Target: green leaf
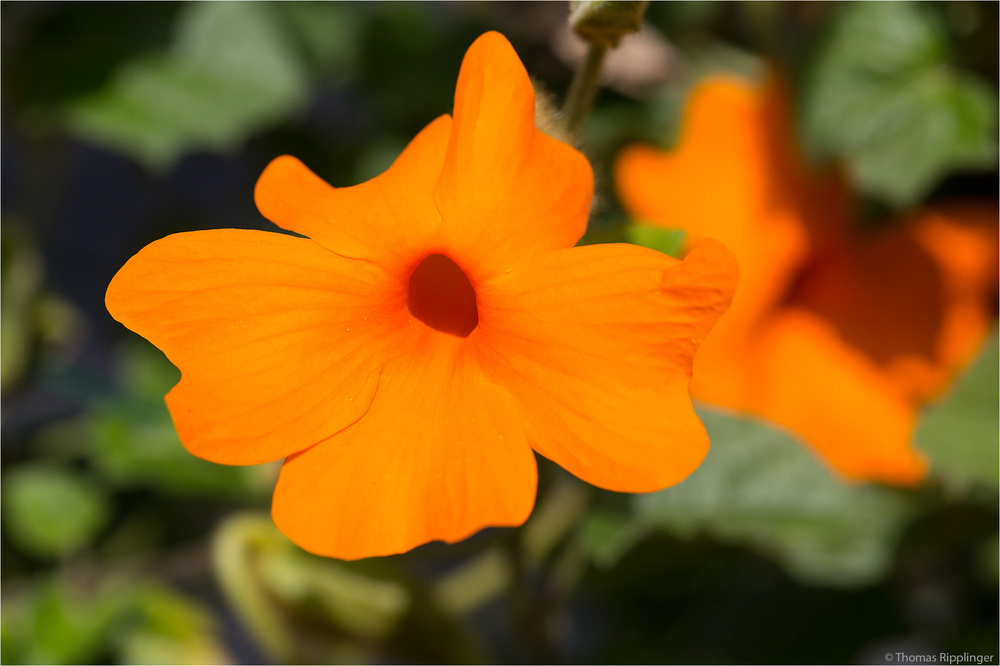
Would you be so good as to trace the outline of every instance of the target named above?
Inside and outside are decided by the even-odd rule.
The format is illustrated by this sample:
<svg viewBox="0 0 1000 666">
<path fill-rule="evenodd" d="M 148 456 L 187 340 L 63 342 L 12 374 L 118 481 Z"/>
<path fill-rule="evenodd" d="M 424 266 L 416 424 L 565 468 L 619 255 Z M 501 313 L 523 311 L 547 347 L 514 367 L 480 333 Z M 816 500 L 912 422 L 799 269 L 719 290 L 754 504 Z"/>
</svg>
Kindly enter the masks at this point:
<svg viewBox="0 0 1000 666">
<path fill-rule="evenodd" d="M 353 73 L 359 53 L 363 31 L 359 15 L 350 4 L 314 2 L 290 1 L 278 3 L 277 7 L 283 11 L 291 26 L 297 32 L 297 39 L 308 53 L 312 61 L 325 69 L 332 70 L 335 75 L 345 76 Z"/>
<path fill-rule="evenodd" d="M 626 226 L 618 226 L 602 229 L 590 230 L 581 240 L 579 244 L 584 245 L 604 243 L 629 243 L 647 247 L 677 258 L 681 257 L 685 236 L 684 230 L 678 229 L 671 229 L 640 224 L 630 224 Z"/>
<path fill-rule="evenodd" d="M 128 610 L 139 620 L 134 625 L 117 633 L 116 640 L 120 663 L 139 664 L 192 664 L 231 663 L 231 658 L 227 653 L 218 633 L 218 628 L 209 610 L 194 599 L 160 584 L 151 583 L 135 588 L 135 597 Z"/>
<path fill-rule="evenodd" d="M 123 388 L 137 397 L 162 402 L 163 398 L 180 380 L 180 372 L 159 349 L 143 340 L 131 339 L 115 349 L 115 361 L 121 375 Z"/>
<path fill-rule="evenodd" d="M 106 644 L 106 638 L 112 627 L 116 609 L 115 598 L 80 599 L 67 582 L 55 580 L 44 585 L 33 602 L 29 615 L 30 637 L 24 663 L 90 663 L 99 657 Z"/>
<path fill-rule="evenodd" d="M 1000 439 L 1000 391 L 998 333 L 994 331 L 981 350 L 977 359 L 957 382 L 942 401 L 926 410 L 918 424 L 914 441 L 930 456 L 932 474 L 938 476 L 948 490 L 960 494 L 975 493 L 987 489 L 989 500 L 995 502 L 995 492 L 1000 486 L 1000 451 L 997 444 Z"/>
<path fill-rule="evenodd" d="M 653 249 L 674 257 L 680 257 L 685 237 L 685 231 L 681 229 L 669 229 L 639 224 L 632 224 L 626 231 L 627 242 Z"/>
<path fill-rule="evenodd" d="M 858 585 L 870 583 L 884 574 L 891 562 L 896 541 L 911 511 L 904 497 L 896 491 L 868 485 L 850 485 L 835 477 L 792 437 L 752 419 L 735 417 L 700 407 L 699 413 L 711 438 L 711 449 L 705 461 L 685 482 L 663 491 L 636 497 L 635 508 L 639 520 L 686 538 L 702 532 L 722 540 L 744 543 L 782 563 L 791 574 L 807 582 L 834 585 Z"/>
<path fill-rule="evenodd" d="M 144 341 L 125 345 L 117 351 L 118 366 L 121 370 L 123 393 L 114 399 L 96 404 L 72 432 L 84 432 L 94 464 L 111 482 L 124 487 L 146 486 L 174 495 L 250 499 L 264 496 L 273 486 L 274 467 L 270 465 L 244 466 L 219 465 L 194 457 L 182 446 L 164 401 L 164 396 L 179 379 L 179 372 L 156 348 Z"/>
<path fill-rule="evenodd" d="M 28 643 L 22 629 L 23 623 L 19 617 L 12 617 L 11 604 L 9 601 L 5 602 L 8 609 L 0 619 L 0 663 L 11 664 L 28 663 L 22 656 L 26 649 Z"/>
<path fill-rule="evenodd" d="M 172 495 L 250 499 L 261 493 L 269 484 L 268 466 L 237 467 L 220 465 L 197 458 L 183 448 L 161 397 L 161 404 L 121 404 L 104 408 L 89 417 L 84 426 L 94 464 L 109 480 L 122 487 L 150 487 Z"/>
<path fill-rule="evenodd" d="M 266 515 L 246 514 L 230 517 L 216 533 L 213 545 L 213 563 L 220 586 L 234 609 L 262 647 L 278 662 L 293 663 L 329 662 L 358 642 L 355 636 L 378 639 L 391 631 L 410 602 L 405 590 L 391 582 L 368 579 L 346 570 L 343 564 L 305 554 L 281 534 Z M 352 661 L 359 661 L 363 655 L 354 654 Z"/>
<path fill-rule="evenodd" d="M 37 327 L 32 316 L 32 309 L 41 289 L 44 270 L 41 258 L 29 238 L 14 225 L 6 224 L 3 229 L 0 257 L 0 273 L 3 277 L 0 281 L 0 386 L 5 390 L 14 385 L 24 372 L 30 360 Z"/>
<path fill-rule="evenodd" d="M 420 663 L 478 663 L 489 661 L 466 632 L 466 627 L 440 607 L 438 600 L 406 570 L 397 566 L 391 558 L 372 558 L 356 562 L 342 562 L 305 553 L 279 532 L 267 514 L 246 514 L 229 517 L 218 529 L 213 540 L 213 564 L 220 587 L 234 611 L 263 649 L 278 663 L 368 663 L 373 659 L 372 648 L 379 645 L 393 653 L 408 654 Z"/>
<path fill-rule="evenodd" d="M 195 149 L 230 150 L 251 133 L 277 121 L 304 103 L 308 89 L 302 63 L 273 14 L 275 8 L 263 3 L 189 3 L 181 14 L 171 51 L 133 60 L 118 70 L 107 87 L 68 106 L 66 122 L 69 128 L 80 136 L 122 151 L 154 167 L 166 167 L 186 151 Z"/>
<path fill-rule="evenodd" d="M 371 640 L 385 638 L 395 627 L 411 603 L 407 590 L 396 582 L 375 579 L 352 571 L 338 561 L 310 556 L 297 549 L 289 548 L 265 553 L 261 555 L 259 575 L 271 594 L 290 607 L 313 608 L 327 621 L 352 635 Z"/>
<path fill-rule="evenodd" d="M 808 75 L 802 101 L 802 124 L 807 143 L 819 153 L 843 159 L 855 186 L 899 208 L 918 202 L 942 177 L 954 170 L 988 167 L 996 163 L 997 110 L 996 93 L 984 81 L 950 66 L 951 49 L 941 23 L 932 7 L 919 3 L 897 2 L 889 3 L 845 3 Z"/>
<path fill-rule="evenodd" d="M 30 587 L 23 597 L 6 600 L 3 621 L 4 639 L 4 663 L 91 663 L 111 655 L 118 657 L 111 663 L 232 663 L 218 635 L 218 628 L 210 612 L 195 600 L 161 584 L 112 575 L 97 581 L 89 581 L 85 590 L 68 578 L 52 578 Z"/>
<path fill-rule="evenodd" d="M 109 516 L 108 500 L 100 486 L 81 474 L 61 467 L 39 463 L 18 466 L 4 476 L 3 491 L 6 530 L 18 546 L 32 554 L 43 557 L 58 557 L 70 554 L 88 544 L 107 523 Z"/>
<path fill-rule="evenodd" d="M 598 567 L 611 567 L 639 541 L 648 534 L 651 527 L 647 521 L 636 519 L 624 512 L 598 507 L 588 513 L 582 522 L 579 534 L 582 548 Z"/>
</svg>

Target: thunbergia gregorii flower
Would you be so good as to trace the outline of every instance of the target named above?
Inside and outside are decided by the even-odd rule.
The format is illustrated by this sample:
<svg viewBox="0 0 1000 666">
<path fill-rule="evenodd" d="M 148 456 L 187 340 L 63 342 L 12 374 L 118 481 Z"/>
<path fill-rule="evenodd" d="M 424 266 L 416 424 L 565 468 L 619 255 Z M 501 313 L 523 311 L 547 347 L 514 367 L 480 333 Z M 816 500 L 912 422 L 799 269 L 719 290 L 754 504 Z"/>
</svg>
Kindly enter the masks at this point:
<svg viewBox="0 0 1000 666">
<path fill-rule="evenodd" d="M 114 317 L 158 346 L 183 374 L 166 399 L 182 442 L 195 455 L 224 464 L 254 464 L 285 458 L 273 499 L 272 517 L 285 535 L 310 552 L 353 559 L 402 552 L 432 540 L 459 541 L 485 526 L 519 525 L 530 515 L 536 488 L 534 449 L 590 483 L 617 491 L 649 492 L 680 482 L 699 465 L 709 444 L 687 394 L 694 352 L 730 301 L 738 277 L 734 260 L 718 242 L 695 245 L 683 262 L 646 248 L 626 244 L 573 247 L 585 230 L 593 190 L 591 166 L 578 151 L 543 134 L 534 125 L 534 90 L 519 59 L 503 35 L 486 33 L 471 46 L 461 67 L 452 117 L 444 114 L 421 131 L 385 173 L 356 187 L 332 188 L 292 157 L 280 157 L 268 166 L 256 186 L 256 204 L 268 219 L 305 237 L 246 230 L 200 231 L 169 236 L 144 248 L 117 273 L 107 292 L 107 307 Z"/>
<path fill-rule="evenodd" d="M 616 160 L 616 187 L 625 208 L 639 220 L 684 229 L 693 243 L 711 237 L 724 243 L 740 261 L 741 282 L 732 306 L 700 350 L 691 393 L 707 402 L 765 417 L 796 432 L 845 477 L 907 485 L 919 482 L 927 472 L 924 458 L 911 444 L 919 407 L 945 390 L 955 373 L 970 360 L 992 325 L 997 296 L 997 207 L 992 203 L 960 202 L 923 209 L 875 233 L 857 228 L 848 191 L 836 174 L 809 171 L 795 149 L 785 101 L 775 80 L 759 87 L 730 77 L 718 77 L 699 85 L 691 95 L 677 148 L 670 152 L 648 146 L 628 146 Z"/>
</svg>

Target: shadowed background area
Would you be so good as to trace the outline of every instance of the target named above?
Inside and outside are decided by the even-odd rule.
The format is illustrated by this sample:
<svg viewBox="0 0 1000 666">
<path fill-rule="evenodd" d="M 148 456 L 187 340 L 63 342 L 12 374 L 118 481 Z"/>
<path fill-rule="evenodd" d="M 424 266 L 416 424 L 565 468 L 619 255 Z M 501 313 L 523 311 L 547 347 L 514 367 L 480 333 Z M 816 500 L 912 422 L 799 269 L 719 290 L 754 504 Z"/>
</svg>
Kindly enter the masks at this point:
<svg viewBox="0 0 1000 666">
<path fill-rule="evenodd" d="M 293 154 L 335 187 L 357 184 L 383 171 L 424 125 L 449 110 L 464 50 L 485 30 L 506 34 L 544 97 L 538 126 L 548 127 L 586 47 L 567 27 L 567 3 L 4 3 L 2 10 L 2 350 L 2 663 L 547 663 L 883 663 L 887 655 L 998 654 L 997 338 L 995 330 L 955 384 L 920 413 L 915 441 L 931 462 L 929 480 L 912 490 L 844 482 L 786 432 L 760 421 L 698 405 L 713 444 L 708 459 L 689 480 L 659 493 L 632 497 L 591 488 L 539 457 L 539 502 L 525 527 L 486 530 L 457 545 L 428 544 L 404 555 L 347 563 L 307 555 L 276 532 L 267 514 L 278 466 L 230 467 L 203 462 L 183 450 L 162 400 L 179 374 L 155 348 L 114 321 L 103 306 L 111 276 L 141 247 L 172 232 L 223 228 L 277 230 L 254 207 L 254 183 L 273 157 Z M 787 77 L 792 105 L 786 124 L 810 162 L 839 165 L 859 209 L 856 232 L 836 263 L 820 252 L 789 288 L 785 302 L 806 305 L 837 323 L 838 334 L 882 361 L 900 349 L 924 351 L 934 342 L 924 335 L 942 307 L 942 293 L 907 290 L 937 270 L 920 247 L 900 236 L 887 264 L 869 239 L 920 207 L 958 200 L 997 203 L 998 3 L 662 3 L 649 6 L 644 29 L 607 56 L 602 89 L 580 140 L 595 169 L 597 198 L 585 242 L 628 241 L 677 255 L 682 232 L 629 224 L 612 187 L 612 165 L 619 148 L 637 140 L 669 149 L 677 141 L 686 95 L 703 76 L 721 72 L 760 79 L 768 64 Z M 476 305 L 459 266 L 429 257 L 412 276 L 414 315 L 461 337 L 475 327 Z M 441 283 L 465 302 L 458 318 L 439 307 Z M 883 334 L 900 317 L 916 322 L 908 338 Z M 864 285 L 848 284 L 844 264 L 871 278 Z M 821 398 L 823 387 L 805 382 L 801 392 Z M 841 291 L 869 297 L 843 301 Z"/>
</svg>

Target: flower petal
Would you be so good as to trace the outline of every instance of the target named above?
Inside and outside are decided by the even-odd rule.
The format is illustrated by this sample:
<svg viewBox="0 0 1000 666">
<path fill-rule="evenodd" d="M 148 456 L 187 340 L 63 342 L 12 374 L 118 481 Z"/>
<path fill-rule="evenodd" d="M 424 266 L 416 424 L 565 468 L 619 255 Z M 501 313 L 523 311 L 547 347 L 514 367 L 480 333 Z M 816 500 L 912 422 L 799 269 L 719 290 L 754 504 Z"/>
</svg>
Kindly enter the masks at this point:
<svg viewBox="0 0 1000 666">
<path fill-rule="evenodd" d="M 901 393 L 895 383 L 863 354 L 842 341 L 829 322 L 805 310 L 789 309 L 773 319 L 756 348 L 755 362 L 761 369 L 756 386 L 756 412 L 785 426 L 800 435 L 834 467 L 849 478 L 907 485 L 916 484 L 926 474 L 926 461 L 910 445 L 917 410 Z"/>
<path fill-rule="evenodd" d="M 502 35 L 493 32 L 482 35 L 469 49 L 463 62 L 456 90 L 453 125 L 444 167 L 435 195 L 443 219 L 442 230 L 451 251 L 467 260 L 474 283 L 510 269 L 513 265 L 543 250 L 572 247 L 585 231 L 593 189 L 593 175 L 588 161 L 575 149 L 543 134 L 534 124 L 534 92 L 527 73 L 510 44 Z"/>
<path fill-rule="evenodd" d="M 798 277 L 784 304 L 758 320 L 754 328 L 731 329 L 728 315 L 706 343 L 692 391 L 697 397 L 768 418 L 800 434 L 846 477 L 908 485 L 920 481 L 927 465 L 910 445 L 918 407 L 944 390 L 957 371 L 972 357 L 991 327 L 995 309 L 997 284 L 996 207 L 964 205 L 916 213 L 913 219 L 876 233 L 850 237 L 819 247 L 806 273 Z M 740 315 L 738 297 L 732 311 Z"/>
<path fill-rule="evenodd" d="M 938 331 L 934 360 L 935 371 L 924 395 L 927 399 L 937 397 L 960 369 L 970 362 L 994 324 L 997 315 L 999 262 L 997 221 L 1000 213 L 995 203 L 967 201 L 946 204 L 918 211 L 904 226 L 912 238 L 928 255 L 937 266 L 945 298 L 945 307 Z"/>
<path fill-rule="evenodd" d="M 274 460 L 317 443 L 352 423 L 368 408 L 378 380 L 380 347 L 405 315 L 405 291 L 386 279 L 385 274 L 372 263 L 346 259 L 327 251 L 309 240 L 273 233 L 239 230 L 216 230 L 177 234 L 152 243 L 128 261 L 113 279 L 106 295 L 107 308 L 117 320 L 157 345 L 182 372 L 182 379 L 166 398 L 183 444 L 194 454 L 212 461 L 230 464 L 253 464 Z"/>
<path fill-rule="evenodd" d="M 718 243 L 707 241 L 695 247 L 683 263 L 646 248 L 628 245 L 595 245 L 545 253 L 508 274 L 483 285 L 480 291 L 481 362 L 489 374 L 515 396 L 528 428 L 529 441 L 536 450 L 590 483 L 615 491 L 650 492 L 681 481 L 698 466 L 708 449 L 708 437 L 693 411 L 687 391 L 694 353 L 712 325 L 728 306 L 738 276 L 732 256 Z"/>
<path fill-rule="evenodd" d="M 432 540 L 458 541 L 487 526 L 520 525 L 531 512 L 537 479 L 534 458 L 519 425 L 514 406 L 504 391 L 486 380 L 462 339 L 418 326 L 408 328 L 406 340 L 394 349 L 393 362 L 383 371 L 375 400 L 365 417 L 328 440 L 285 461 L 275 492 L 272 513 L 277 526 L 300 546 L 313 553 L 348 559 L 400 553 Z"/>
<path fill-rule="evenodd" d="M 835 174 L 813 173 L 802 163 L 791 137 L 786 98 L 774 80 L 758 87 L 719 77 L 697 87 L 686 110 L 681 142 L 671 153 L 640 147 L 624 150 L 616 166 L 616 186 L 623 203 L 641 220 L 687 229 L 690 239 L 715 237 L 732 250 L 740 263 L 742 280 L 731 308 L 703 345 L 690 391 L 696 398 L 771 419 L 799 433 L 845 475 L 903 484 L 916 483 L 926 466 L 909 444 L 918 405 L 940 392 L 985 336 L 996 305 L 996 209 L 916 215 L 916 219 L 885 232 L 860 234 L 851 228 L 851 199 Z M 971 216 L 981 219 L 982 227 L 966 224 Z"/>
<path fill-rule="evenodd" d="M 789 123 L 780 86 L 773 80 L 766 86 L 754 86 L 733 77 L 714 77 L 695 87 L 687 106 L 679 145 L 671 152 L 645 146 L 631 146 L 619 153 L 614 170 L 617 194 L 633 217 L 647 222 L 684 229 L 690 242 L 712 237 L 724 243 L 740 262 L 741 282 L 730 309 L 705 342 L 691 387 L 694 397 L 739 409 L 753 401 L 755 390 L 751 376 L 743 370 L 753 357 L 752 340 L 762 322 L 783 300 L 809 254 L 812 242 L 810 230 L 844 224 L 830 216 L 843 211 L 847 201 L 837 181 L 827 177 L 816 180 L 798 161 L 789 137 Z"/>
<path fill-rule="evenodd" d="M 313 173 L 297 159 L 286 155 L 272 161 L 258 180 L 254 198 L 261 213 L 277 225 L 310 238 L 329 250 L 348 257 L 366 259 L 388 266 L 399 264 L 401 256 L 410 259 L 412 244 L 426 244 L 428 236 L 438 233 L 440 217 L 432 198 L 433 189 L 440 176 L 452 123 L 449 116 L 441 116 L 419 133 L 386 172 L 364 183 L 350 187 L 334 188 Z"/>
<path fill-rule="evenodd" d="M 784 237 L 810 229 L 841 227 L 849 204 L 842 182 L 830 173 L 813 173 L 801 162 L 792 140 L 784 90 L 773 77 L 765 85 L 753 86 L 738 79 L 724 76 L 707 79 L 693 91 L 685 111 L 680 143 L 670 152 L 646 146 L 629 146 L 620 152 L 615 165 L 615 186 L 620 200 L 636 219 L 678 228 L 684 228 L 692 242 L 711 237 L 724 242 L 742 263 L 773 243 L 763 242 L 775 234 Z"/>
</svg>

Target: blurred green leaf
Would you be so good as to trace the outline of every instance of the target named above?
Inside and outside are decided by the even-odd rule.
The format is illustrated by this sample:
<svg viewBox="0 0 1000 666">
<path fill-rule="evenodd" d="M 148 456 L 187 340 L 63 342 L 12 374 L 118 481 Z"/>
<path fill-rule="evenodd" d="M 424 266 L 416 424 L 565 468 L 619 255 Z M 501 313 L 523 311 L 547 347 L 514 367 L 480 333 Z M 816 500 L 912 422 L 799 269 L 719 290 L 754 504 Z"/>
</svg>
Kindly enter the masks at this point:
<svg viewBox="0 0 1000 666">
<path fill-rule="evenodd" d="M 1000 392 L 998 333 L 994 331 L 981 350 L 977 359 L 957 382 L 943 400 L 927 409 L 918 424 L 914 441 L 930 456 L 932 473 L 940 477 L 947 489 L 963 494 L 980 489 L 990 489 L 989 500 L 995 503 L 995 492 L 1000 486 L 1000 451 L 997 446 L 1000 441 Z"/>
<path fill-rule="evenodd" d="M 301 655 L 302 647 L 295 638 L 295 624 L 285 610 L 267 590 L 257 574 L 258 559 L 262 553 L 286 550 L 292 546 L 276 528 L 268 517 L 255 514 L 243 514 L 230 517 L 215 532 L 212 549 L 213 565 L 219 586 L 238 617 L 247 627 L 257 643 L 277 662 L 291 662 Z"/>
<path fill-rule="evenodd" d="M 25 641 L 19 631 L 18 622 L 11 619 L 10 607 L 8 604 L 8 610 L 0 620 L 0 663 L 7 664 L 12 664 L 21 663 L 24 661 L 21 657 L 22 653 L 25 649 Z"/>
<path fill-rule="evenodd" d="M 284 12 L 297 36 L 297 40 L 304 48 L 313 62 L 325 69 L 330 70 L 342 77 L 353 73 L 361 43 L 362 25 L 357 12 L 348 3 L 332 3 L 292 1 L 279 3 L 277 7 Z"/>
<path fill-rule="evenodd" d="M 837 585 L 862 585 L 878 579 L 890 565 L 898 537 L 911 511 L 904 497 L 896 491 L 867 485 L 850 485 L 838 479 L 790 436 L 756 421 L 702 408 L 698 410 L 713 443 L 705 461 L 685 482 L 663 491 L 635 497 L 637 519 L 683 537 L 705 532 L 719 539 L 747 544 L 781 562 L 791 574 L 807 582 Z"/>
<path fill-rule="evenodd" d="M 107 523 L 110 511 L 107 497 L 101 487 L 78 472 L 48 464 L 38 463 L 20 465 L 5 474 L 3 486 L 3 506 L 6 518 L 5 525 L 8 534 L 25 552 L 44 557 L 57 557 L 69 554 L 88 544 Z"/>
<path fill-rule="evenodd" d="M 104 579 L 94 586 L 93 580 L 82 586 L 65 577 L 46 580 L 9 604 L 6 598 L 3 620 L 4 640 L 4 663 L 95 663 L 114 656 L 117 663 L 232 663 L 218 636 L 218 628 L 210 612 L 195 600 L 161 584 L 126 578 Z"/>
<path fill-rule="evenodd" d="M 910 2 L 845 3 L 811 69 L 803 95 L 802 123 L 807 143 L 822 154 L 842 158 L 858 188 L 901 208 L 916 202 L 946 174 L 954 170 L 994 166 L 997 153 L 997 93 L 984 82 L 951 66 L 952 53 L 942 22 L 931 5 Z"/>
<path fill-rule="evenodd" d="M 33 305 L 41 288 L 43 269 L 41 258 L 35 248 L 24 234 L 19 232 L 17 227 L 7 224 L 3 227 L 0 256 L 2 260 L 0 267 L 0 347 L 0 387 L 7 389 L 15 383 L 26 368 L 31 356 L 32 342 L 37 329 L 32 314 Z"/>
<path fill-rule="evenodd" d="M 154 167 L 166 167 L 185 151 L 196 149 L 226 150 L 238 144 L 246 135 L 280 119 L 303 104 L 308 91 L 304 69 L 271 5 L 263 3 L 188 3 L 180 15 L 171 51 L 135 59 L 120 68 L 106 87 L 68 106 L 67 125 L 80 136 L 122 151 Z"/>
<path fill-rule="evenodd" d="M 45 585 L 34 600 L 30 616 L 30 636 L 22 663 L 64 664 L 69 663 L 91 663 L 99 658 L 104 648 L 107 632 L 112 628 L 115 611 L 113 599 L 104 598 L 82 599 L 64 581 L 52 581 Z"/>
<path fill-rule="evenodd" d="M 312 608 L 332 624 L 355 636 L 366 639 L 380 639 L 386 637 L 394 628 L 411 603 L 405 587 L 391 581 L 379 580 L 353 572 L 337 561 L 310 556 L 296 548 L 289 548 L 262 553 L 259 575 L 272 594 L 291 607 Z"/>
<path fill-rule="evenodd" d="M 392 558 L 373 558 L 356 562 L 342 562 L 305 553 L 279 532 L 267 514 L 244 514 L 231 517 L 217 529 L 213 542 L 213 564 L 219 583 L 231 606 L 261 645 L 277 662 L 326 663 L 346 660 L 354 663 L 371 661 L 373 646 L 400 650 L 422 663 L 477 663 L 491 660 L 483 655 L 465 627 L 440 606 L 439 600 L 407 571 L 397 567 Z"/>
<path fill-rule="evenodd" d="M 639 224 L 632 224 L 626 231 L 627 242 L 650 248 L 674 257 L 680 256 L 685 237 L 685 231 L 681 229 L 669 229 Z"/>
<path fill-rule="evenodd" d="M 982 578 L 994 587 L 1000 584 L 1000 536 L 995 534 L 983 543 L 980 543 L 976 549 L 974 565 Z"/>
<path fill-rule="evenodd" d="M 406 147 L 406 141 L 400 137 L 386 136 L 373 141 L 363 150 L 353 171 L 354 176 L 351 182 L 360 183 L 371 179 L 381 174 L 387 170 Z"/>
<path fill-rule="evenodd" d="M 164 402 L 164 395 L 179 381 L 179 371 L 154 347 L 143 341 L 123 345 L 117 352 L 117 364 L 120 369 L 123 394 L 116 399 L 97 404 L 83 419 L 83 427 L 94 465 L 115 484 L 124 487 L 145 486 L 176 495 L 249 499 L 265 495 L 273 485 L 273 465 L 231 466 L 214 464 L 196 457 L 186 451 L 180 441 Z"/>
<path fill-rule="evenodd" d="M 138 397 L 159 401 L 180 381 L 180 372 L 155 346 L 142 340 L 131 339 L 115 349 L 116 366 L 120 374 L 123 388 Z"/>
<path fill-rule="evenodd" d="M 213 564 L 219 585 L 234 610 L 262 648 L 277 662 L 296 663 L 331 661 L 332 653 L 345 642 L 340 631 L 332 631 L 328 622 L 317 621 L 314 613 L 307 614 L 308 622 L 301 621 L 283 599 L 279 589 L 276 594 L 267 578 L 261 575 L 261 564 L 264 559 L 285 557 L 296 548 L 277 529 L 266 515 L 244 514 L 231 517 L 216 531 L 213 543 Z M 319 636 L 312 636 L 318 623 L 322 630 Z"/>
<path fill-rule="evenodd" d="M 87 433 L 95 466 L 115 484 L 124 487 L 146 486 L 175 495 L 251 499 L 269 486 L 270 475 L 267 466 L 237 467 L 214 464 L 196 457 L 185 450 L 178 437 L 165 405 L 131 404 L 126 403 L 99 409 L 87 419 Z"/>
<path fill-rule="evenodd" d="M 581 245 L 604 243 L 629 243 L 650 248 L 678 258 L 682 253 L 685 234 L 684 230 L 678 229 L 670 229 L 639 224 L 630 224 L 610 228 L 590 230 L 580 241 Z"/>
<path fill-rule="evenodd" d="M 198 602 L 165 586 L 150 583 L 137 588 L 129 611 L 140 619 L 132 626 L 115 636 L 120 662 L 134 664 L 206 664 L 233 663 L 218 635 L 218 628 L 210 612 Z"/>
<path fill-rule="evenodd" d="M 601 567 L 612 567 L 634 545 L 646 535 L 652 527 L 649 523 L 643 520 L 637 520 L 627 513 L 598 507 L 588 513 L 581 525 L 580 535 L 582 546 L 594 563 Z"/>
</svg>

